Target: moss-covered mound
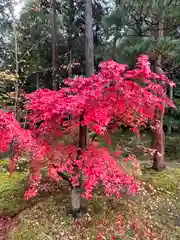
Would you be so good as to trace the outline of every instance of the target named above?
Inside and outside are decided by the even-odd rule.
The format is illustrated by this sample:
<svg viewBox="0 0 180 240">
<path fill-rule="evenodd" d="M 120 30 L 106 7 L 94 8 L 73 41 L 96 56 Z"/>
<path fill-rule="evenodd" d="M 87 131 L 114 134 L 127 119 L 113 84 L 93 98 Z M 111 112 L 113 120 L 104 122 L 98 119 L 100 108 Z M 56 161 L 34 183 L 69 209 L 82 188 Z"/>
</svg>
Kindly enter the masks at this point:
<svg viewBox="0 0 180 240">
<path fill-rule="evenodd" d="M 3 215 L 9 214 L 11 216 L 18 212 L 18 223 L 13 226 L 8 232 L 6 239 L 13 240 L 19 240 L 60 239 L 96 239 L 99 233 L 103 233 L 104 239 L 111 239 L 113 235 L 120 239 L 134 239 L 133 236 L 137 235 L 139 239 L 180 239 L 180 191 L 179 187 L 180 177 L 180 169 L 169 169 L 164 172 L 158 173 L 152 171 L 148 171 L 141 176 L 142 186 L 142 192 L 132 198 L 128 197 L 124 197 L 120 200 L 108 199 L 98 194 L 88 203 L 88 213 L 80 220 L 74 221 L 66 214 L 69 203 L 69 190 L 65 187 L 61 186 L 53 190 L 54 183 L 49 183 L 44 183 L 46 189 L 48 184 L 50 187 L 48 192 L 42 196 L 40 195 L 32 201 L 26 202 L 23 201 L 23 193 L 25 186 L 26 172 L 18 172 L 10 179 L 8 172 L 0 172 L 0 210 Z M 121 229 L 121 224 L 124 227 Z"/>
</svg>

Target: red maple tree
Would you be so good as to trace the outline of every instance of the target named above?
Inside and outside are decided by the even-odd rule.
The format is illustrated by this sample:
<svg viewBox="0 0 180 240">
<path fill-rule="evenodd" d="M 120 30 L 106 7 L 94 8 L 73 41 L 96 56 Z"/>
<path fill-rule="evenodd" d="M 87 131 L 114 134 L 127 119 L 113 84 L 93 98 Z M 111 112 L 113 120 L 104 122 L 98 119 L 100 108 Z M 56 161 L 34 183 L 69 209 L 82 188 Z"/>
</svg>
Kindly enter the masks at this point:
<svg viewBox="0 0 180 240">
<path fill-rule="evenodd" d="M 28 110 L 27 121 L 29 124 L 29 130 L 22 129 L 19 124 L 14 118 L 12 114 L 0 112 L 0 151 L 6 151 L 9 143 L 13 141 L 14 151 L 14 155 L 11 161 L 11 171 L 13 167 L 14 163 L 23 150 L 30 155 L 30 166 L 32 171 L 29 180 L 29 189 L 25 194 L 25 199 L 36 195 L 38 184 L 41 178 L 41 168 L 46 169 L 49 177 L 53 178 L 59 181 L 62 176 L 60 173 L 65 173 L 71 185 L 75 186 L 79 185 L 79 179 L 82 179 L 83 196 L 89 199 L 92 195 L 93 189 L 99 182 L 103 185 L 105 194 L 119 197 L 121 188 L 128 188 L 130 192 L 136 192 L 137 188 L 137 184 L 135 180 L 132 176 L 128 176 L 121 165 L 117 161 L 113 154 L 105 148 L 90 143 L 87 149 L 78 149 L 78 130 L 79 126 L 85 126 L 92 132 L 108 140 L 108 134 L 109 126 L 114 130 L 118 130 L 118 126 L 122 124 L 129 127 L 133 132 L 138 132 L 139 127 L 146 126 L 147 122 L 153 121 L 154 109 L 158 107 L 162 111 L 164 111 L 164 106 L 174 107 L 173 103 L 164 93 L 164 88 L 161 82 L 171 85 L 175 85 L 163 75 L 157 75 L 150 70 L 148 57 L 143 55 L 138 57 L 136 67 L 132 70 L 128 70 L 128 66 L 123 64 L 119 64 L 111 60 L 103 62 L 99 65 L 99 72 L 90 77 L 78 77 L 74 79 L 68 79 L 64 82 L 70 87 L 61 89 L 58 91 L 52 91 L 45 88 L 23 96 L 27 99 L 26 109 Z M 135 159 L 131 156 L 123 160 Z M 154 84 L 153 79 L 159 80 Z"/>
</svg>

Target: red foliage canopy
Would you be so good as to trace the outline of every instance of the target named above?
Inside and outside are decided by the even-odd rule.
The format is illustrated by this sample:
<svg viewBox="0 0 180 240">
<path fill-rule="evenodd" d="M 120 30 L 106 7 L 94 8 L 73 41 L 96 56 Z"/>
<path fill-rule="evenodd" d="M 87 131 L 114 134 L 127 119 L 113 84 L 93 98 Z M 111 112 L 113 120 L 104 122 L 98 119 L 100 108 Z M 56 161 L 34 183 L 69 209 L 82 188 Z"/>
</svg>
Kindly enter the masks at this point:
<svg viewBox="0 0 180 240">
<path fill-rule="evenodd" d="M 119 64 L 111 60 L 100 64 L 100 68 L 99 72 L 91 77 L 80 77 L 64 80 L 70 87 L 54 91 L 46 89 L 42 89 L 26 95 L 27 102 L 26 107 L 29 113 L 27 119 L 30 125 L 30 130 L 23 130 L 11 114 L 0 112 L 0 133 L 1 137 L 0 146 L 0 151 L 7 151 L 8 144 L 13 141 L 15 153 L 15 159 L 23 151 L 29 152 L 32 172 L 30 179 L 30 187 L 24 196 L 27 198 L 35 195 L 37 190 L 37 186 L 40 179 L 40 172 L 41 168 L 46 168 L 50 177 L 59 181 L 60 177 L 56 172 L 66 172 L 70 176 L 72 184 L 77 184 L 78 174 L 74 172 L 74 165 L 78 166 L 79 170 L 83 175 L 84 197 L 90 198 L 95 185 L 100 181 L 104 187 L 104 192 L 108 195 L 116 195 L 118 198 L 120 188 L 127 187 L 131 192 L 135 192 L 137 186 L 132 176 L 127 176 L 122 166 L 118 166 L 116 160 L 107 149 L 90 144 L 87 150 L 82 151 L 81 157 L 77 161 L 77 130 L 83 115 L 82 125 L 86 125 L 90 131 L 94 131 L 99 135 L 106 138 L 109 125 L 113 119 L 117 125 L 122 124 L 130 127 L 133 131 L 137 131 L 138 127 L 146 125 L 147 121 L 153 120 L 155 106 L 164 112 L 164 106 L 174 107 L 173 102 L 165 95 L 164 84 L 175 85 L 163 75 L 158 75 L 150 71 L 148 56 L 140 56 L 137 60 L 136 68 L 132 70 L 128 70 L 128 66 L 123 64 Z M 41 123 L 37 129 L 36 123 Z M 67 144 L 67 136 L 70 136 Z M 11 161 L 13 166 L 14 157 Z M 156 78 L 156 83 L 152 80 Z"/>
</svg>

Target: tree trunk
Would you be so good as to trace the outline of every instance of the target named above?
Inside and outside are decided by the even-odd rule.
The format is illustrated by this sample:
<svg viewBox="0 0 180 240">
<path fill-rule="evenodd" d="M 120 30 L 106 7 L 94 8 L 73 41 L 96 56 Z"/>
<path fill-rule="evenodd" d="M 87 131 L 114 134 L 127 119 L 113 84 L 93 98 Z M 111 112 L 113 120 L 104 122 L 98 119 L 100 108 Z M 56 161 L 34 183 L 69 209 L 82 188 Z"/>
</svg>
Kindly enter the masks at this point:
<svg viewBox="0 0 180 240">
<path fill-rule="evenodd" d="M 170 121 L 168 125 L 167 134 L 170 135 L 171 135 L 172 129 L 172 110 L 170 109 L 169 111 Z M 173 88 L 174 87 L 170 86 L 169 91 L 169 97 L 172 101 L 173 99 Z"/>
<path fill-rule="evenodd" d="M 19 65 L 18 50 L 19 52 L 18 47 L 18 42 L 17 35 L 16 22 L 14 14 L 14 7 L 12 2 L 11 1 L 10 12 L 11 10 L 12 19 L 13 23 L 12 21 L 13 30 L 14 44 L 15 60 L 15 68 L 16 80 L 14 81 L 15 95 L 15 117 L 18 121 L 19 119 L 19 114 L 18 110 L 19 100 L 19 74 L 18 76 L 19 70 Z"/>
<path fill-rule="evenodd" d="M 112 53 L 112 57 L 115 62 L 117 59 L 117 53 L 116 49 L 117 41 L 117 36 L 115 36 L 113 42 Z"/>
<path fill-rule="evenodd" d="M 93 38 L 92 17 L 92 0 L 85 0 L 85 58 L 86 72 L 86 76 L 89 77 L 93 75 L 94 71 L 94 47 Z"/>
<path fill-rule="evenodd" d="M 152 148 L 155 149 L 155 152 L 153 156 L 153 167 L 152 167 L 154 170 L 159 171 L 165 168 L 164 158 L 165 142 L 165 137 L 163 129 L 163 114 L 157 107 L 155 110 L 155 114 L 154 118 L 155 118 L 154 124 L 153 135 Z"/>
<path fill-rule="evenodd" d="M 118 26 L 116 26 L 115 32 L 114 36 L 115 35 L 113 40 L 112 53 L 112 57 L 114 61 L 116 61 L 118 57 L 117 54 L 117 44 L 118 38 L 120 31 Z M 118 9 L 118 13 L 121 14 L 124 9 L 126 1 L 127 0 L 117 0 L 115 1 L 116 5 L 116 9 Z M 117 35 L 118 32 L 118 37 Z"/>
<path fill-rule="evenodd" d="M 85 56 L 86 72 L 86 76 L 89 77 L 93 75 L 94 71 L 94 53 L 93 38 L 92 17 L 92 0 L 85 0 Z M 78 217 L 80 212 L 81 212 L 82 207 L 81 202 L 82 182 L 82 177 L 79 181 L 79 186 L 75 188 L 74 186 L 72 189 L 71 196 L 72 202 L 71 200 L 72 206 L 72 213 L 74 217 Z M 79 158 L 81 153 L 81 150 L 87 149 L 88 145 L 88 130 L 87 126 L 83 126 L 81 123 L 82 119 L 83 121 L 84 114 L 83 112 L 80 120 L 79 135 L 79 148 L 81 149 L 78 153 L 78 154 L 77 158 Z"/>
<path fill-rule="evenodd" d="M 68 77 L 71 77 L 72 75 L 72 68 L 73 52 L 73 27 L 75 15 L 74 2 L 74 0 L 69 0 L 69 8 L 68 13 L 69 17 L 68 22 L 68 30 L 67 28 L 68 36 Z"/>
<path fill-rule="evenodd" d="M 81 215 L 82 206 L 81 199 L 81 194 L 83 189 L 82 188 L 82 177 L 81 173 L 76 165 L 75 167 L 74 165 L 75 173 L 80 174 L 81 178 L 80 176 L 79 182 L 79 186 L 72 186 L 71 189 L 71 212 L 74 218 L 80 217 Z M 87 149 L 88 145 L 88 130 L 86 126 L 82 126 L 81 122 L 83 119 L 83 113 L 80 120 L 79 131 L 79 149 L 77 152 L 77 159 L 79 159 L 81 154 L 81 150 L 83 150 Z"/>
<path fill-rule="evenodd" d="M 76 218 L 80 216 L 80 212 L 82 207 L 81 204 L 81 191 L 80 187 L 75 187 L 73 186 L 71 190 L 71 198 L 72 214 L 74 218 Z"/>
<path fill-rule="evenodd" d="M 56 22 L 56 0 L 52 0 L 52 82 L 53 90 L 58 90 L 58 86 L 57 71 L 56 60 L 57 62 L 57 55 L 56 50 L 57 52 L 56 44 L 57 46 L 56 41 L 56 33 L 57 29 Z"/>
<path fill-rule="evenodd" d="M 39 90 L 39 72 L 37 70 L 36 75 L 36 90 Z"/>
<path fill-rule="evenodd" d="M 152 132 L 153 136 L 152 143 L 152 147 L 155 151 L 154 155 L 153 156 L 153 164 L 152 168 L 157 171 L 159 171 L 165 168 L 164 156 L 165 144 L 165 137 L 163 127 L 163 114 L 165 114 L 156 107 L 154 115 L 153 130 Z M 163 21 L 164 17 L 163 14 L 162 14 L 159 21 L 158 27 L 157 34 L 156 38 L 158 39 L 162 37 L 163 37 Z M 158 73 L 158 68 L 162 67 L 161 66 L 161 57 L 160 55 L 154 60 L 153 67 L 152 65 L 154 72 Z"/>
</svg>

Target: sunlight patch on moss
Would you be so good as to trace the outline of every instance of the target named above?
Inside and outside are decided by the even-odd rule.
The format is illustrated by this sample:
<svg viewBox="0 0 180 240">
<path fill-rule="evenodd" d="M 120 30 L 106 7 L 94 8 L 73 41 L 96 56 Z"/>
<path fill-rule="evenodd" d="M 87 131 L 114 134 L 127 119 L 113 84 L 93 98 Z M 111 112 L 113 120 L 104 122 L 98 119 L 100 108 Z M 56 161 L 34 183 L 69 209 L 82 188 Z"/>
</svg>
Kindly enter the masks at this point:
<svg viewBox="0 0 180 240">
<path fill-rule="evenodd" d="M 10 215 L 15 213 L 18 212 L 21 207 L 23 199 L 23 195 L 24 189 L 23 181 L 25 178 L 27 174 L 25 173 L 16 173 L 11 177 L 8 172 L 0 172 L 0 182 L 1 180 L 0 189 L 0 213 L 3 214 L 10 214 Z"/>
<path fill-rule="evenodd" d="M 142 179 L 148 183 L 152 184 L 158 190 L 164 192 L 168 192 L 174 194 L 179 190 L 180 174 L 180 169 L 176 168 L 177 169 L 170 169 L 162 172 L 148 171 L 150 172 L 144 175 L 143 175 Z"/>
</svg>

